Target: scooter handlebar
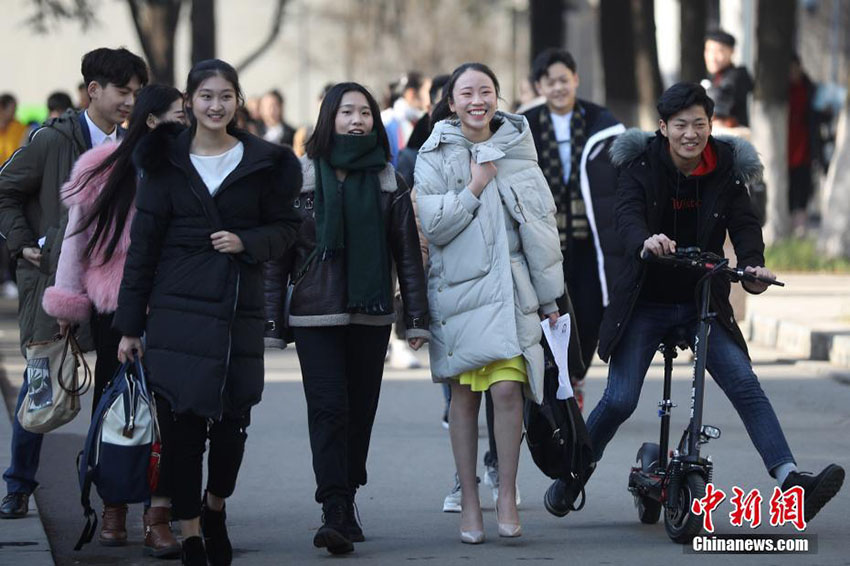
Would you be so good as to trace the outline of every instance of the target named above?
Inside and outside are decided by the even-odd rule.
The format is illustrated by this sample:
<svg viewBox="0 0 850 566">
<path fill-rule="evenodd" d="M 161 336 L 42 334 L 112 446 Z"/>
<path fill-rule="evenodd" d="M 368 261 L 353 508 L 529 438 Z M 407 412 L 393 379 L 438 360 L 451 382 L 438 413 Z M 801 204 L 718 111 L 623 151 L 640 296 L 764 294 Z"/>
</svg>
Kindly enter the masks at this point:
<svg viewBox="0 0 850 566">
<path fill-rule="evenodd" d="M 669 265 L 708 272 L 717 269 L 717 264 L 724 259 L 711 253 L 700 253 L 698 248 L 684 248 L 672 254 L 658 256 L 646 250 L 642 250 L 640 257 L 642 261 Z M 749 281 L 784 287 L 784 282 L 756 275 L 746 271 L 742 268 L 732 268 L 725 265 L 718 269 L 734 281 Z"/>
</svg>

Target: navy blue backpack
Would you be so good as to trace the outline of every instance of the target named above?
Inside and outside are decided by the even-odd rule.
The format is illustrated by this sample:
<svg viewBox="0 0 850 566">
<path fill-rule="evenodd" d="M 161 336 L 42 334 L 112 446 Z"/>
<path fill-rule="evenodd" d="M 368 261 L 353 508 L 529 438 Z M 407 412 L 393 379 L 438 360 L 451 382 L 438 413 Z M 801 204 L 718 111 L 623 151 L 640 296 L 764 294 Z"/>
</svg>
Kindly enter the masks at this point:
<svg viewBox="0 0 850 566">
<path fill-rule="evenodd" d="M 150 497 L 150 487 L 148 475 L 152 447 L 159 436 L 156 421 L 155 404 L 148 390 L 142 365 L 137 357 L 133 362 L 124 362 L 104 391 L 92 418 L 84 448 L 78 457 L 78 466 L 82 505 L 87 522 L 74 550 L 79 550 L 92 539 L 97 527 L 97 517 L 90 503 L 91 485 L 95 485 L 102 500 L 114 504 L 147 502 Z"/>
</svg>

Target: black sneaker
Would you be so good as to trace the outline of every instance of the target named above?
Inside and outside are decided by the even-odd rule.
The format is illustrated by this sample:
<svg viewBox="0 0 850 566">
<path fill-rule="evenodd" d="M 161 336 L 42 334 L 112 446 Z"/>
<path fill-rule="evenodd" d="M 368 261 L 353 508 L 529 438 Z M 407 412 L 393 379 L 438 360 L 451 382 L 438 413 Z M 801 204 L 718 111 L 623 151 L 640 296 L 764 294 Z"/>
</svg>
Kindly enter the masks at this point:
<svg viewBox="0 0 850 566">
<path fill-rule="evenodd" d="M 353 496 L 347 500 L 346 515 L 346 523 L 348 538 L 353 542 L 364 542 L 365 538 L 360 523 L 358 510 Z"/>
<path fill-rule="evenodd" d="M 348 533 L 346 517 L 347 513 L 347 505 L 345 499 L 341 500 L 329 501 L 323 504 L 323 524 L 315 534 L 313 542 L 317 548 L 325 548 L 332 554 L 342 554 L 352 552 L 354 548 Z"/>
<path fill-rule="evenodd" d="M 806 472 L 791 472 L 780 487 L 784 491 L 792 487 L 799 486 L 804 489 L 804 517 L 806 522 L 811 521 L 829 500 L 837 494 L 842 486 L 846 472 L 840 465 L 830 464 L 816 476 Z"/>
<path fill-rule="evenodd" d="M 207 506 L 205 496 L 200 517 L 201 528 L 203 534 L 207 557 L 211 566 L 229 566 L 232 562 L 232 546 L 228 534 L 226 523 L 226 509 L 223 507 L 221 511 L 214 511 Z"/>
<path fill-rule="evenodd" d="M 544 498 L 544 506 L 548 512 L 558 517 L 564 517 L 572 510 L 573 504 L 579 493 L 572 493 L 566 483 L 561 480 L 555 480 L 546 491 Z"/>
<path fill-rule="evenodd" d="M 6 495 L 0 505 L 0 518 L 5 519 L 13 519 L 22 518 L 26 516 L 28 512 L 28 506 L 29 494 L 22 492 L 13 492 Z"/>
<path fill-rule="evenodd" d="M 193 536 L 185 539 L 182 544 L 181 551 L 181 562 L 183 565 L 196 566 L 207 566 L 207 556 L 201 536 Z"/>
</svg>

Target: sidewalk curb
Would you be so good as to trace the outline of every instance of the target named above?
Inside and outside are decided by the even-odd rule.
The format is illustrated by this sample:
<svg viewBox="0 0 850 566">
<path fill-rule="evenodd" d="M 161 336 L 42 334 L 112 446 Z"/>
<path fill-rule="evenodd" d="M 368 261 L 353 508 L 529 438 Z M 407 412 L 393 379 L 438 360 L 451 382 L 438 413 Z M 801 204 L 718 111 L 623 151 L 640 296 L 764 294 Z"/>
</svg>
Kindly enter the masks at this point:
<svg viewBox="0 0 850 566">
<path fill-rule="evenodd" d="M 781 319 L 770 315 L 748 311 L 742 330 L 747 340 L 768 347 L 772 347 L 795 354 L 811 360 L 827 361 L 841 368 L 850 368 L 850 330 L 816 330 L 798 322 Z"/>
<path fill-rule="evenodd" d="M 49 542 L 34 495 L 29 500 L 30 511 L 26 517 L 19 519 L 8 519 L 0 521 L 0 562 L 11 564 L 25 564 L 29 566 L 55 566 Z M 9 462 L 12 433 L 11 419 L 15 418 L 5 401 L 5 392 L 15 388 L 9 382 L 0 355 L 0 391 L 2 391 L 4 408 L 0 413 L 0 462 L 5 471 Z"/>
</svg>

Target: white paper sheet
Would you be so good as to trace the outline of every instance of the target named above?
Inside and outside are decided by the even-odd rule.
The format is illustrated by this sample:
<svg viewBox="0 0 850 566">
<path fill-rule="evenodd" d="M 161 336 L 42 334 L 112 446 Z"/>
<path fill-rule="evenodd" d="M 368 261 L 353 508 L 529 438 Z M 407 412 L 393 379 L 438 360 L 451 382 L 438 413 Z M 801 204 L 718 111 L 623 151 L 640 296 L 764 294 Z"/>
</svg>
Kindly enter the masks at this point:
<svg viewBox="0 0 850 566">
<path fill-rule="evenodd" d="M 559 385 L 556 398 L 560 400 L 564 400 L 574 396 L 573 390 L 571 386 L 568 367 L 568 352 L 571 328 L 569 314 L 563 314 L 558 319 L 553 328 L 548 319 L 544 319 L 541 323 L 542 330 L 559 370 Z"/>
</svg>

